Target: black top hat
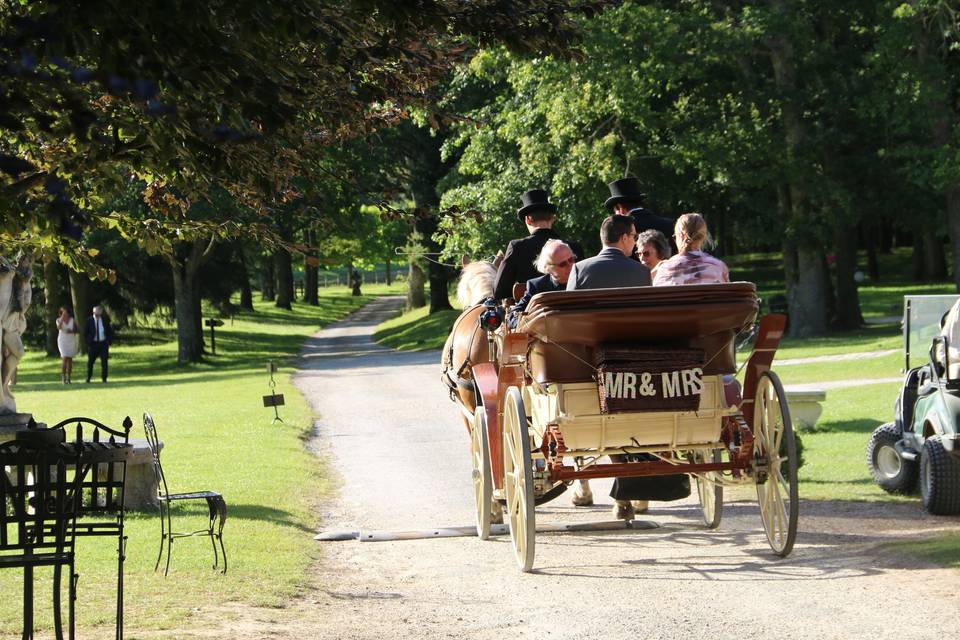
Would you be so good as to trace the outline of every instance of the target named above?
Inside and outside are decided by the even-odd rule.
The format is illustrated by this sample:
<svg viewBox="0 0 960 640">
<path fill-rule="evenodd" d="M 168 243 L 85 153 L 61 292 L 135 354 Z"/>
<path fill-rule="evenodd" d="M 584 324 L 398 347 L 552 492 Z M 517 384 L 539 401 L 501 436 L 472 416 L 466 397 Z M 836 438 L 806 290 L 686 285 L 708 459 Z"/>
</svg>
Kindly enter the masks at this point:
<svg viewBox="0 0 960 640">
<path fill-rule="evenodd" d="M 642 192 L 640 182 L 636 177 L 631 176 L 610 182 L 608 186 L 611 196 L 605 201 L 605 207 L 610 208 L 619 203 L 637 203 L 642 201 L 647 196 Z"/>
<path fill-rule="evenodd" d="M 538 212 L 543 212 L 556 214 L 557 210 L 556 205 L 548 201 L 548 191 L 541 189 L 531 189 L 521 195 L 523 206 L 517 210 L 517 216 L 519 220 L 523 221 L 526 216 Z"/>
</svg>

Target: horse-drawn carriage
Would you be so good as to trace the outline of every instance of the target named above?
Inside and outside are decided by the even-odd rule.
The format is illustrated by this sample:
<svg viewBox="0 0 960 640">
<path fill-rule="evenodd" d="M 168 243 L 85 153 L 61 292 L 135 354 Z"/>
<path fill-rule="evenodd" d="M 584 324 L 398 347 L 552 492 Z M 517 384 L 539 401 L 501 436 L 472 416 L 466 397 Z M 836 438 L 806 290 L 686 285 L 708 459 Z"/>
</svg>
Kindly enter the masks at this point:
<svg viewBox="0 0 960 640">
<path fill-rule="evenodd" d="M 753 352 L 747 362 L 743 388 L 735 381 L 735 335 L 753 325 L 759 308 L 754 285 L 747 283 L 550 292 L 535 296 L 513 330 L 495 321 L 499 314 L 472 309 L 482 346 L 488 349 L 485 359 L 476 348 L 456 372 L 461 394 L 451 394 L 462 405 L 472 440 L 478 536 L 488 537 L 492 515 L 505 503 L 516 560 L 524 571 L 532 570 L 535 546 L 535 505 L 556 497 L 571 481 L 605 477 L 626 478 L 687 474 L 695 478 L 705 525 L 713 529 L 720 523 L 723 485 L 756 484 L 763 526 L 774 554 L 789 555 L 796 535 L 798 510 L 796 447 L 784 390 L 770 366 L 786 321 L 782 315 L 766 315 L 759 324 Z"/>
</svg>

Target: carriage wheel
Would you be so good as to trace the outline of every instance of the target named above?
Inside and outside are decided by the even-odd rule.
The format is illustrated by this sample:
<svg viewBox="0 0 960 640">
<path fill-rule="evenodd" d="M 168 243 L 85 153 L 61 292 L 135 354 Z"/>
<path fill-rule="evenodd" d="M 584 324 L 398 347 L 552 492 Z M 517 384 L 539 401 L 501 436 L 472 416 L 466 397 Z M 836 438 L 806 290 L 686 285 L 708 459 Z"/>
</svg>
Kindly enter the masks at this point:
<svg viewBox="0 0 960 640">
<path fill-rule="evenodd" d="M 718 527 L 721 521 L 723 504 L 723 487 L 719 482 L 721 478 L 720 472 L 713 471 L 700 474 L 696 476 L 697 489 L 702 509 L 703 520 L 708 529 L 714 529 Z M 708 454 L 703 451 L 696 451 L 693 457 L 695 463 L 701 464 L 707 462 Z M 710 456 L 710 462 L 715 463 L 721 462 L 721 451 L 713 450 Z"/>
<path fill-rule="evenodd" d="M 530 444 L 524 405 L 520 391 L 515 387 L 510 387 L 507 392 L 504 402 L 504 482 L 509 518 L 511 540 L 513 544 L 515 557 L 522 570 L 526 572 L 532 569 L 535 550 L 535 508 Z"/>
<path fill-rule="evenodd" d="M 763 525 L 770 545 L 776 556 L 785 557 L 791 552 L 796 536 L 799 506 L 796 443 L 784 390 L 778 376 L 770 370 L 762 373 L 756 388 L 755 410 L 753 427 L 755 432 L 754 455 L 759 462 L 767 464 L 759 466 L 760 473 L 756 475 L 758 498 Z"/>
<path fill-rule="evenodd" d="M 475 410 L 472 423 L 471 432 L 473 472 L 473 481 L 476 504 L 476 520 L 477 536 L 482 540 L 487 540 L 490 535 L 492 516 L 492 497 L 493 489 L 486 415 L 484 408 L 481 404 Z"/>
</svg>

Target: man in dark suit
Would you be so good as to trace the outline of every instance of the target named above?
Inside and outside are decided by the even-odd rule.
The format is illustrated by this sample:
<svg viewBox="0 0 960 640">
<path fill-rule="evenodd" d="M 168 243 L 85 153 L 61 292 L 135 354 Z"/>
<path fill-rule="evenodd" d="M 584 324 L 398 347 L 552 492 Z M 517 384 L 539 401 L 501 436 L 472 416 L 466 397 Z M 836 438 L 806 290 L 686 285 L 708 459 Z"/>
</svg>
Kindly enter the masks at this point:
<svg viewBox="0 0 960 640">
<path fill-rule="evenodd" d="M 670 243 L 673 256 L 678 252 L 674 238 L 674 221 L 668 218 L 656 215 L 644 207 L 646 195 L 642 192 L 640 182 L 636 177 L 631 176 L 623 179 L 615 180 L 607 185 L 611 195 L 604 204 L 613 214 L 633 217 L 635 229 L 638 234 L 651 229 L 661 231 Z M 630 255 L 638 260 L 635 248 Z"/>
<path fill-rule="evenodd" d="M 631 249 L 635 247 L 637 235 L 632 218 L 625 216 L 613 215 L 606 218 L 601 227 L 601 241 L 604 248 L 597 256 L 580 262 L 574 265 L 567 284 L 566 290 L 648 286 L 652 283 L 649 269 L 641 263 L 630 258 Z"/>
<path fill-rule="evenodd" d="M 86 382 L 90 383 L 95 360 L 99 357 L 101 364 L 101 374 L 102 382 L 107 383 L 108 371 L 109 345 L 114 337 L 109 318 L 103 314 L 103 308 L 98 305 L 93 308 L 93 315 L 86 322 L 84 332 L 88 358 Z"/>
<path fill-rule="evenodd" d="M 520 315 L 535 295 L 541 293 L 564 290 L 576 259 L 576 255 L 566 243 L 557 239 L 549 239 L 545 244 L 537 260 L 536 268 L 545 275 L 527 280 L 525 294 L 510 310 L 511 315 L 509 321 L 511 327 L 515 327 Z"/>
<path fill-rule="evenodd" d="M 556 220 L 557 206 L 549 202 L 547 191 L 540 189 L 526 191 L 521 197 L 523 206 L 517 210 L 517 217 L 524 222 L 530 235 L 510 241 L 498 270 L 494 287 L 494 296 L 497 301 L 513 297 L 513 287 L 515 283 L 525 282 L 541 275 L 535 268 L 534 263 L 546 242 L 551 239 L 559 239 L 559 235 L 552 228 Z M 575 242 L 567 243 L 578 258 L 583 256 L 582 246 Z"/>
</svg>

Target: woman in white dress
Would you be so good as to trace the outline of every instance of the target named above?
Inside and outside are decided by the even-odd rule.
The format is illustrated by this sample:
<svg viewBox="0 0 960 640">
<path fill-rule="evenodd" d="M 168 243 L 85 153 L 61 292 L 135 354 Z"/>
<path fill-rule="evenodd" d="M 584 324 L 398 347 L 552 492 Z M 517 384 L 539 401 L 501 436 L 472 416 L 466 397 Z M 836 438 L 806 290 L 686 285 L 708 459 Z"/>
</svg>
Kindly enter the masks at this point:
<svg viewBox="0 0 960 640">
<path fill-rule="evenodd" d="M 75 321 L 68 309 L 61 307 L 59 313 L 56 323 L 58 330 L 58 338 L 57 340 L 58 348 L 62 358 L 62 384 L 71 384 L 72 365 L 73 359 L 77 354 L 79 345 L 78 340 L 78 329 Z"/>
</svg>

